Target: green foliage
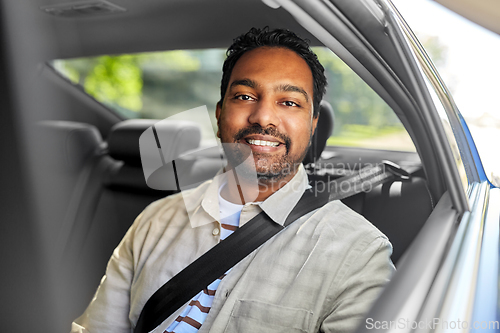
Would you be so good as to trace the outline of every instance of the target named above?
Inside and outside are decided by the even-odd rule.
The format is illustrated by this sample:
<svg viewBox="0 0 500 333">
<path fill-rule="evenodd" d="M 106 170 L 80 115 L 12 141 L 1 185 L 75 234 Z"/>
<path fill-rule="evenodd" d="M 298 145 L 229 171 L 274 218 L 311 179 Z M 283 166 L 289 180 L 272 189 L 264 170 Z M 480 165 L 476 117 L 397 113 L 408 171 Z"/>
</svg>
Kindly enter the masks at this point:
<svg viewBox="0 0 500 333">
<path fill-rule="evenodd" d="M 74 84 L 79 84 L 80 82 L 81 72 L 77 66 L 76 67 L 77 61 L 75 60 L 54 60 L 53 63 L 54 68 L 60 72 L 61 73 Z"/>
<path fill-rule="evenodd" d="M 156 68 L 169 69 L 187 72 L 199 70 L 200 64 L 197 58 L 189 56 L 188 51 L 173 51 L 171 52 L 136 54 L 132 55 L 106 56 L 76 59 L 55 62 L 55 67 L 59 70 L 74 83 L 82 85 L 86 92 L 104 104 L 108 105 L 119 112 L 128 116 L 135 116 L 130 111 L 139 112 L 143 110 L 143 75 L 144 69 Z"/>
<path fill-rule="evenodd" d="M 104 56 L 97 58 L 96 63 L 92 69 L 87 75 L 84 82 L 84 87 L 87 92 L 98 100 L 105 103 L 113 102 L 122 107 L 130 110 L 137 111 L 142 110 L 142 99 L 141 101 L 143 83 L 142 82 L 142 72 L 138 65 L 138 61 L 137 57 L 127 55 L 123 56 Z"/>
<path fill-rule="evenodd" d="M 313 48 L 324 68 L 329 84 L 324 99 L 330 102 L 335 112 L 335 121 L 334 132 L 328 141 L 328 145 L 355 146 L 371 146 L 379 148 L 389 148 L 393 146 L 392 140 L 404 141 L 406 145 L 398 146 L 398 149 L 413 150 L 413 145 L 407 140 L 408 136 L 404 128 L 391 108 L 358 76 L 339 58 L 326 48 Z"/>
<path fill-rule="evenodd" d="M 161 70 L 173 70 L 183 72 L 191 72 L 199 70 L 201 65 L 200 61 L 197 57 L 193 56 L 190 51 L 180 50 L 173 50 L 175 51 L 145 53 L 134 55 L 140 64 L 142 68 L 161 68 Z"/>
<path fill-rule="evenodd" d="M 378 128 L 367 125 L 344 125 L 339 134 L 340 135 L 332 136 L 327 140 L 327 145 L 338 146 L 344 146 L 359 147 L 383 149 L 406 151 L 415 151 L 415 148 L 408 134 L 402 126 L 389 126 L 382 128 Z"/>
<path fill-rule="evenodd" d="M 353 124 L 369 126 L 376 129 L 398 125 L 399 121 L 389 106 L 363 81 L 339 58 L 333 54 L 330 50 L 323 48 L 315 48 L 314 50 L 324 67 L 329 84 L 327 92 L 324 98 L 330 102 L 335 112 L 335 130 L 334 135 L 340 135 L 344 124 Z"/>
</svg>

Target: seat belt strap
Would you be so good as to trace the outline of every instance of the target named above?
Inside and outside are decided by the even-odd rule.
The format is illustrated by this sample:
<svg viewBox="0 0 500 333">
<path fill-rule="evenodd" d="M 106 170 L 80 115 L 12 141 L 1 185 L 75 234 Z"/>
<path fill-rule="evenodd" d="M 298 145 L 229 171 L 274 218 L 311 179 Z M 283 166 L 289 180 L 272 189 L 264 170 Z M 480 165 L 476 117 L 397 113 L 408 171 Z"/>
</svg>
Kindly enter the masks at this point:
<svg viewBox="0 0 500 333">
<path fill-rule="evenodd" d="M 319 191 L 316 187 L 306 190 L 301 198 L 286 219 L 283 226 L 276 223 L 266 214 L 262 212 L 235 231 L 222 242 L 216 245 L 168 281 L 153 294 L 146 303 L 140 315 L 133 333 L 146 333 L 151 331 L 161 324 L 164 320 L 194 297 L 201 290 L 218 278 L 264 243 L 293 222 L 308 213 L 322 207 L 330 201 L 348 197 L 397 177 L 404 179 L 410 175 L 393 163 L 388 166 L 384 161 L 384 164 L 364 168 L 354 174 L 340 178 L 328 183 L 323 191 Z"/>
</svg>

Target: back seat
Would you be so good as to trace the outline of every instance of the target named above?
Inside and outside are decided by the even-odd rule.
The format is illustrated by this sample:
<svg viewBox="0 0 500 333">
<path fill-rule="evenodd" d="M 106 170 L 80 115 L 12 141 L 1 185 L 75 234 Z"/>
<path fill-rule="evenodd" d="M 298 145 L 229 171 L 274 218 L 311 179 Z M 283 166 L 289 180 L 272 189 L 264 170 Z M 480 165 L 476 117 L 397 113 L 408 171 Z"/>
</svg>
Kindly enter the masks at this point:
<svg viewBox="0 0 500 333">
<path fill-rule="evenodd" d="M 89 234 L 102 191 L 102 179 L 113 163 L 106 154 L 106 146 L 98 130 L 94 126 L 86 124 L 66 121 L 43 121 L 34 129 L 39 133 L 37 142 L 41 163 L 39 164 L 44 177 L 39 179 L 40 185 L 44 192 L 42 197 L 41 212 L 48 224 L 44 226 L 44 230 L 52 230 L 51 239 L 51 258 L 57 266 L 58 278 L 58 290 L 62 298 L 72 301 L 61 306 L 59 315 L 69 322 L 81 313 L 90 300 L 96 287 L 94 280 L 88 278 L 97 274 L 97 269 L 92 265 L 95 258 L 85 257 L 84 249 L 89 239 Z"/>
<path fill-rule="evenodd" d="M 107 142 L 103 141 L 97 129 L 92 125 L 66 121 L 43 121 L 37 128 L 42 134 L 44 143 L 40 148 L 45 177 L 43 186 L 51 194 L 45 196 L 44 206 L 48 208 L 44 213 L 50 215 L 49 220 L 54 221 L 54 228 L 59 234 L 54 236 L 54 252 L 60 263 L 60 273 L 65 284 L 60 286 L 61 294 L 72 301 L 60 315 L 70 322 L 82 313 L 90 301 L 102 277 L 111 254 L 135 219 L 146 206 L 156 200 L 179 191 L 176 190 L 163 191 L 151 189 L 146 183 L 141 165 L 139 147 L 139 137 L 143 131 L 157 121 L 130 120 L 119 123 L 112 128 Z M 201 133 L 199 127 L 193 123 L 178 123 L 174 121 L 163 130 L 169 131 L 176 139 L 172 144 L 170 157 L 175 158 L 184 151 L 199 148 Z M 210 179 L 219 170 L 221 163 L 220 157 L 214 160 L 206 156 L 199 159 L 192 159 L 183 164 L 183 171 L 192 174 L 195 179 Z"/>
<path fill-rule="evenodd" d="M 135 219 L 147 205 L 156 200 L 178 192 L 175 188 L 168 190 L 156 190 L 149 187 L 146 183 L 141 163 L 139 138 L 142 133 L 156 122 L 155 120 L 128 120 L 117 124 L 112 128 L 107 141 L 107 154 L 105 158 L 110 160 L 111 164 L 101 179 L 101 191 L 94 215 L 88 233 L 88 237 L 83 247 L 84 258 L 93 261 L 95 272 L 91 278 L 94 291 L 98 284 L 111 254 Z M 173 138 L 171 144 L 163 149 L 169 149 L 169 156 L 173 159 L 177 158 L 183 152 L 198 148 L 200 144 L 201 132 L 200 128 L 194 123 L 172 121 L 164 130 L 169 131 Z M 184 172 L 196 173 L 196 166 L 193 160 L 189 165 L 184 164 Z M 214 168 L 206 176 L 208 180 L 219 170 Z"/>
</svg>

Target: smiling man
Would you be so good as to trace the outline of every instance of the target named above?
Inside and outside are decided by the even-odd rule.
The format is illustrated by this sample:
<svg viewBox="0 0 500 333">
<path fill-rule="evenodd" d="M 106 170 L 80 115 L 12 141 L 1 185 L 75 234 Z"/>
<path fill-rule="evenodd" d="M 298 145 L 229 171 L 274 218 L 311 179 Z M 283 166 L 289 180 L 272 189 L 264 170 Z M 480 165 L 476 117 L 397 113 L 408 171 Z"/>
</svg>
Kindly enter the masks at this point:
<svg viewBox="0 0 500 333">
<path fill-rule="evenodd" d="M 262 211 L 275 223 L 281 226 L 310 184 L 302 163 L 318 121 L 319 104 L 325 91 L 326 81 L 323 68 L 306 42 L 287 30 L 252 29 L 235 40 L 224 63 L 220 99 L 216 111 L 218 132 L 228 160 L 227 168 L 213 179 L 192 190 L 160 200 L 150 205 L 136 220 L 110 259 L 106 273 L 94 298 L 84 314 L 73 323 L 72 332 L 129 332 L 135 327 L 142 309 L 153 293 L 180 271 Z M 350 332 L 356 328 L 394 270 L 390 260 L 391 246 L 386 237 L 361 216 L 350 210 L 339 201 L 334 201 L 303 216 L 258 248 L 161 323 L 153 332 Z"/>
<path fill-rule="evenodd" d="M 218 135 L 223 143 L 232 143 L 249 145 L 254 158 L 255 168 L 260 187 L 256 201 L 263 201 L 294 177 L 297 172 L 310 144 L 311 138 L 317 124 L 318 116 L 314 114 L 313 99 L 314 93 L 312 72 L 305 60 L 294 51 L 287 48 L 263 46 L 246 52 L 239 58 L 231 72 L 227 88 L 217 106 L 216 115 L 218 122 Z M 234 149 L 225 149 L 230 166 L 242 165 L 243 161 L 239 145 L 233 145 Z M 326 80 L 321 72 L 319 88 L 315 96 L 322 96 Z M 314 66 L 321 66 L 314 57 L 310 58 L 315 61 Z M 231 57 L 237 57 L 236 50 Z M 225 188 L 235 188 L 233 185 Z"/>
</svg>

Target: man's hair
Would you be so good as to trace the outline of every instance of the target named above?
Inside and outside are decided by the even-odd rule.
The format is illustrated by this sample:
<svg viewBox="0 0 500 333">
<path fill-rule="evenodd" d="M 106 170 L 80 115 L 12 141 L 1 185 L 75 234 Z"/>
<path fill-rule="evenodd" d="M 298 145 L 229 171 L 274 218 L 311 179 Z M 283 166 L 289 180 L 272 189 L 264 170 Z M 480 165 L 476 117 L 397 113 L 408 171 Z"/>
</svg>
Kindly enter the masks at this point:
<svg viewBox="0 0 500 333">
<path fill-rule="evenodd" d="M 268 26 L 262 29 L 251 28 L 250 31 L 234 39 L 232 44 L 228 49 L 226 53 L 227 57 L 223 65 L 223 73 L 221 83 L 221 100 L 218 102 L 222 104 L 229 82 L 232 71 L 237 61 L 244 53 L 260 47 L 275 47 L 286 48 L 293 51 L 305 60 L 311 70 L 313 78 L 313 115 L 316 119 L 319 113 L 319 106 L 324 94 L 326 90 L 327 82 L 324 72 L 324 68 L 319 61 L 315 53 L 310 49 L 307 41 L 299 37 L 294 33 L 288 30 L 282 29 L 269 30 Z"/>
</svg>

